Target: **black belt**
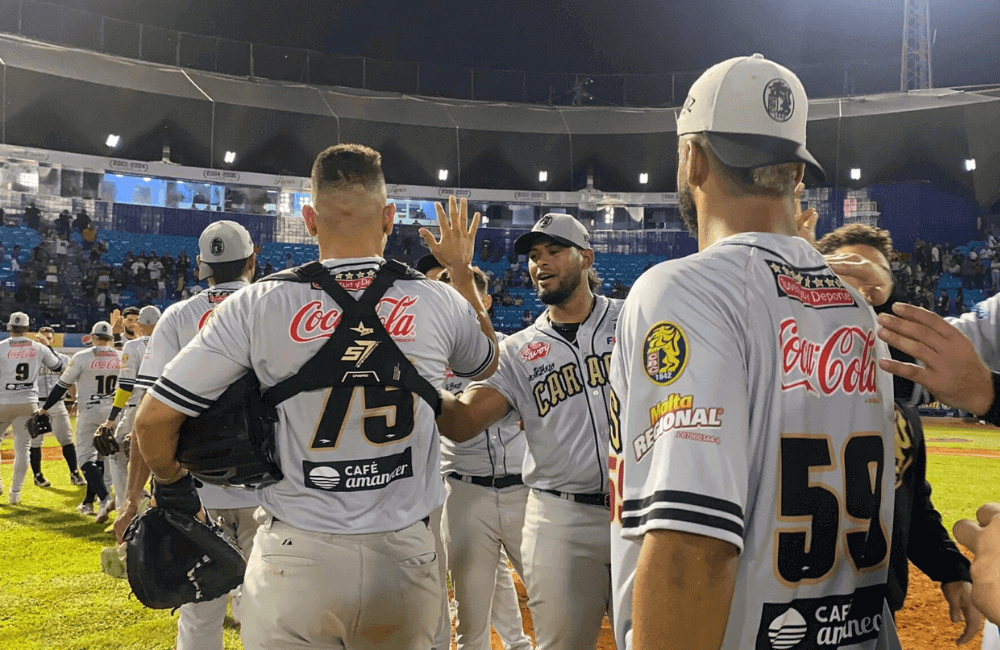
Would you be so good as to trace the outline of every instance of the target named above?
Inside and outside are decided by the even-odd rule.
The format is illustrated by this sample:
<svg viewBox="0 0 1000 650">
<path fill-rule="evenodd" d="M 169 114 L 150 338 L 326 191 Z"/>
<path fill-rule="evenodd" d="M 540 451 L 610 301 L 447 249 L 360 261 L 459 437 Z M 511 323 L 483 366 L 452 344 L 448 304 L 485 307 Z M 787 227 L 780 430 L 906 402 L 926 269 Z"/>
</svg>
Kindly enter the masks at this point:
<svg viewBox="0 0 1000 650">
<path fill-rule="evenodd" d="M 446 474 L 447 477 L 484 487 L 491 487 L 497 489 L 502 489 L 518 485 L 523 485 L 522 475 L 518 474 L 514 474 L 502 476 L 483 477 L 477 476 L 464 475 L 454 472 Z"/>
<path fill-rule="evenodd" d="M 556 490 L 542 489 L 541 491 L 568 500 L 589 505 L 600 506 L 610 510 L 610 494 L 592 493 L 594 494 L 585 494 L 561 492 Z"/>
</svg>

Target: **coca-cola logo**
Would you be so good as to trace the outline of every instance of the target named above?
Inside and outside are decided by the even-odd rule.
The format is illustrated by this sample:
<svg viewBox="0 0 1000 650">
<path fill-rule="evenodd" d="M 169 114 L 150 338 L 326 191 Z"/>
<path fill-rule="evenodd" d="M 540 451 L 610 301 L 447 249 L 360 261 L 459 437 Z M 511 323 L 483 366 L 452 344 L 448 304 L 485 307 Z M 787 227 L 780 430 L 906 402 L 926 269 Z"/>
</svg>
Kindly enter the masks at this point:
<svg viewBox="0 0 1000 650">
<path fill-rule="evenodd" d="M 36 357 L 36 352 L 34 348 L 31 348 L 27 348 L 14 350 L 10 350 L 7 355 L 7 359 L 27 359 Z"/>
<path fill-rule="evenodd" d="M 315 300 L 303 306 L 292 318 L 289 330 L 290 338 L 297 343 L 304 343 L 328 337 L 332 334 L 341 320 L 342 312 L 336 308 L 325 310 L 321 301 Z M 384 327 L 391 337 L 398 342 L 414 340 L 416 332 L 415 314 L 409 310 L 417 303 L 418 297 L 404 296 L 399 298 L 385 297 L 379 303 L 376 310 Z"/>
<path fill-rule="evenodd" d="M 551 346 L 547 343 L 537 341 L 528 344 L 523 348 L 521 350 L 519 354 L 523 361 L 530 362 L 543 358 L 549 354 Z"/>
<path fill-rule="evenodd" d="M 92 370 L 116 370 L 120 369 L 120 363 L 119 359 L 115 358 L 113 359 L 97 359 L 93 361 L 90 366 Z"/>
<path fill-rule="evenodd" d="M 863 329 L 857 326 L 844 326 L 837 329 L 822 343 L 813 342 L 799 335 L 798 324 L 793 317 L 781 321 L 779 337 L 782 367 L 782 390 L 787 391 L 802 388 L 815 395 L 830 395 L 840 392 L 847 394 L 874 394 L 876 390 L 876 361 L 874 351 L 876 337 L 873 329 Z"/>
</svg>

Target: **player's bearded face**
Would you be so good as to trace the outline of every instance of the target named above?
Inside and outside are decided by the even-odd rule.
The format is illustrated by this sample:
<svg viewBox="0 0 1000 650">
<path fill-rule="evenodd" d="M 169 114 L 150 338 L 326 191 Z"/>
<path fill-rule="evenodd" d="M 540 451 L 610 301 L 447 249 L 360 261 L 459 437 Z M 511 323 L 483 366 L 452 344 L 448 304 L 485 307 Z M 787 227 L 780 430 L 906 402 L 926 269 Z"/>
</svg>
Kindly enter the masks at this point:
<svg viewBox="0 0 1000 650">
<path fill-rule="evenodd" d="M 692 236 L 697 237 L 698 233 L 697 210 L 695 205 L 691 188 L 687 181 L 687 161 L 682 159 L 678 168 L 678 209 L 685 224 Z"/>
<path fill-rule="evenodd" d="M 138 321 L 138 316 L 130 315 L 124 319 L 123 323 L 124 331 L 130 336 L 135 336 L 135 327 Z"/>
<path fill-rule="evenodd" d="M 570 298 L 582 281 L 582 260 L 578 259 L 573 263 L 568 264 L 569 268 L 564 268 L 561 273 L 551 265 L 547 265 L 543 268 L 534 264 L 530 274 L 539 299 L 546 305 L 560 305 Z"/>
</svg>

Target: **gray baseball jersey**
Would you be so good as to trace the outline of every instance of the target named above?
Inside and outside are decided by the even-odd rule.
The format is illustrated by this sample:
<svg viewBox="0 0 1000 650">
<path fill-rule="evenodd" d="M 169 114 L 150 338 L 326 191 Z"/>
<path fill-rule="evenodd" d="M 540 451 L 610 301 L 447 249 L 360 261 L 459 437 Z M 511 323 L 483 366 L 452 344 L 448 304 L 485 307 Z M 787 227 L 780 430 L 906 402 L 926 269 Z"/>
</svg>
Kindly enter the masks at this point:
<svg viewBox="0 0 1000 650">
<path fill-rule="evenodd" d="M 453 472 L 470 476 L 502 476 L 521 473 L 526 447 L 524 432 L 520 427 L 516 414 L 512 411 L 503 420 L 472 439 L 460 444 L 444 437 L 441 438 L 441 462 L 442 475 Z M 445 374 L 443 389 L 454 394 L 459 394 L 468 386 L 469 380 L 457 376 L 449 368 Z M 507 336 L 497 332 L 497 342 L 502 342 Z"/>
<path fill-rule="evenodd" d="M 122 366 L 119 378 L 119 385 L 125 390 L 130 391 L 131 395 L 127 403 L 131 407 L 139 404 L 146 387 L 138 385 L 137 378 L 140 367 L 143 361 L 150 337 L 142 336 L 125 343 L 122 350 Z"/>
<path fill-rule="evenodd" d="M 481 383 L 500 392 L 524 423 L 527 447 L 523 468 L 523 482 L 530 487 L 574 493 L 606 493 L 608 488 L 607 472 L 608 388 L 608 369 L 617 320 L 623 301 L 596 296 L 593 311 L 579 327 L 575 344 L 570 343 L 553 328 L 545 312 L 529 327 L 505 339 L 500 347 L 500 363 L 496 374 Z"/>
<path fill-rule="evenodd" d="M 800 238 L 754 233 L 726 237 L 701 253 L 655 266 L 636 281 L 620 318 L 612 364 L 612 574 L 617 645 L 625 650 L 631 647 L 633 581 L 644 534 L 656 530 L 682 531 L 731 542 L 741 553 L 723 650 L 837 648 L 872 649 L 880 628 L 893 516 L 894 463 L 892 379 L 876 363 L 889 352 L 877 338 L 874 313 L 856 291 L 843 285 L 813 248 Z"/>
<path fill-rule="evenodd" d="M 166 366 L 190 343 L 213 316 L 215 308 L 237 291 L 248 285 L 243 280 L 218 284 L 187 299 L 169 306 L 162 314 L 153 333 L 148 342 L 136 378 L 135 387 L 148 391 L 161 376 Z M 210 509 L 234 509 L 258 506 L 259 502 L 252 491 L 206 484 L 197 490 L 205 506 Z"/>
<path fill-rule="evenodd" d="M 44 397 L 48 395 L 55 386 L 62 373 L 62 369 L 67 368 L 71 360 L 69 356 L 53 350 L 62 364 L 62 368 L 53 370 L 43 365 L 40 368 L 36 379 L 38 394 Z"/>
<path fill-rule="evenodd" d="M 300 529 L 342 534 L 380 533 L 400 530 L 417 522 L 443 503 L 444 491 L 441 476 L 437 425 L 431 406 L 410 392 L 379 386 L 325 389 L 300 393 L 277 405 L 276 444 L 284 480 L 256 491 L 264 509 L 276 518 Z M 337 325 L 341 314 L 338 304 L 322 290 L 308 283 L 263 281 L 239 291 L 222 304 L 200 334 L 168 366 L 149 394 L 192 417 L 204 411 L 226 388 L 252 368 L 265 390 L 295 373 L 318 352 Z M 421 375 L 440 389 L 447 366 L 457 375 L 474 376 L 490 365 L 495 353 L 492 342 L 482 333 L 473 309 L 451 286 L 425 279 L 400 279 L 380 299 L 377 310 L 386 330 Z M 364 291 L 383 260 L 374 257 L 323 262 L 347 291 Z M 358 348 L 344 351 L 362 367 L 368 354 L 360 355 L 368 328 L 360 328 Z"/>
<path fill-rule="evenodd" d="M 1000 293 L 976 305 L 974 309 L 958 318 L 948 318 L 947 320 L 969 338 L 985 363 L 994 372 L 1000 372 Z"/>
<path fill-rule="evenodd" d="M 59 386 L 67 389 L 76 383 L 78 410 L 81 416 L 85 413 L 98 412 L 105 413 L 110 406 L 116 389 L 121 362 L 121 352 L 110 346 L 96 346 L 76 353 L 72 358 L 69 365 L 57 382 Z"/>
<path fill-rule="evenodd" d="M 63 363 L 49 347 L 25 337 L 17 336 L 0 341 L 0 388 L 0 404 L 19 404 L 39 401 L 35 381 L 42 366 L 57 372 L 63 369 Z"/>
</svg>

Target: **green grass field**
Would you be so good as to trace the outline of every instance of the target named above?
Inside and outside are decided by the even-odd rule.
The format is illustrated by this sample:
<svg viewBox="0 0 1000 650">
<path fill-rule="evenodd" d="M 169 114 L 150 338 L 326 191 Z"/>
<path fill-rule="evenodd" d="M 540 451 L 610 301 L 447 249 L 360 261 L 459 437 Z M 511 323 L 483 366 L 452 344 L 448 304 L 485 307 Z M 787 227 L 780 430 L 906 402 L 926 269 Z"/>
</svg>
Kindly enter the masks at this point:
<svg viewBox="0 0 1000 650">
<path fill-rule="evenodd" d="M 103 547 L 115 545 L 113 535 L 104 531 L 107 526 L 77 513 L 74 507 L 82 500 L 84 488 L 71 485 L 63 460 L 44 462 L 45 474 L 53 486 L 42 490 L 26 481 L 20 506 L 7 506 L 5 493 L 0 506 L 0 650 L 168 650 L 174 647 L 177 616 L 168 612 L 147 610 L 131 597 L 126 581 L 108 577 L 100 571 L 99 553 Z M 949 530 L 958 518 L 970 517 L 983 502 L 1000 499 L 1000 459 L 931 455 L 928 460 L 928 478 L 934 488 L 933 499 Z M 1000 430 L 929 426 L 925 429 L 929 446 L 1000 449 Z M 241 647 L 237 627 L 227 617 L 224 648 L 235 650 Z M 0 470 L 5 489 L 9 489 L 13 465 L 3 464 Z M 935 438 L 961 438 L 970 442 L 935 442 Z M 56 441 L 47 438 L 45 446 L 57 446 Z M 10 440 L 5 440 L 0 448 L 10 449 Z"/>
</svg>

